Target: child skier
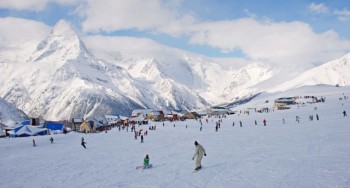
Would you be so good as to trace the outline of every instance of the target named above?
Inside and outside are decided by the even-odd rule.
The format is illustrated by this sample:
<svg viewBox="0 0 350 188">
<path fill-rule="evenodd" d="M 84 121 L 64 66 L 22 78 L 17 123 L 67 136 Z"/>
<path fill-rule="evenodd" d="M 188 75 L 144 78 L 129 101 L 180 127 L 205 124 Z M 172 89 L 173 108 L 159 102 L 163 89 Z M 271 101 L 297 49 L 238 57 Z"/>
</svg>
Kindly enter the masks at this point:
<svg viewBox="0 0 350 188">
<path fill-rule="evenodd" d="M 150 158 L 149 160 L 149 156 L 147 153 L 146 156 L 144 159 L 144 163 L 143 168 L 146 169 L 152 167 L 152 164 L 149 164 Z"/>
</svg>

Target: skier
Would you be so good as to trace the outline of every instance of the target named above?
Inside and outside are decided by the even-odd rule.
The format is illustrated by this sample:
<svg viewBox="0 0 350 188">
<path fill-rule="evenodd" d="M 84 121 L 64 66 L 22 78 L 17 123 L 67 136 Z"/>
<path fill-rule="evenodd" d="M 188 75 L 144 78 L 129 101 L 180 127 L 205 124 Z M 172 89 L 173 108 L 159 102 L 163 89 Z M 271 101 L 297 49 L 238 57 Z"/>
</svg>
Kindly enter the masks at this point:
<svg viewBox="0 0 350 188">
<path fill-rule="evenodd" d="M 51 144 L 53 144 L 54 140 L 52 136 L 50 139 Z"/>
<path fill-rule="evenodd" d="M 196 159 L 194 158 L 197 157 L 196 160 L 195 166 L 195 170 L 197 170 L 201 169 L 201 161 L 203 157 L 203 153 L 205 157 L 206 156 L 206 152 L 204 148 L 199 144 L 198 143 L 196 140 L 194 143 L 195 147 L 195 151 L 194 155 L 192 159 L 192 160 Z"/>
<path fill-rule="evenodd" d="M 217 124 L 215 128 L 216 132 L 218 131 L 218 126 Z"/>
<path fill-rule="evenodd" d="M 263 121 L 264 126 L 266 126 L 266 122 L 267 122 L 265 118 Z"/>
<path fill-rule="evenodd" d="M 85 143 L 87 142 L 84 141 L 84 137 L 82 137 L 81 141 L 81 145 L 86 149 Z"/>
<path fill-rule="evenodd" d="M 257 125 L 257 121 L 255 119 L 255 125 Z"/>
<path fill-rule="evenodd" d="M 141 135 L 141 143 L 143 143 L 143 135 Z"/>
<path fill-rule="evenodd" d="M 242 122 L 240 120 L 239 124 L 240 122 L 240 127 L 242 127 Z"/>
<path fill-rule="evenodd" d="M 152 165 L 149 164 L 150 158 L 149 160 L 149 156 L 147 153 L 146 156 L 144 159 L 144 164 L 143 168 L 146 169 L 146 168 L 150 168 Z"/>
<path fill-rule="evenodd" d="M 345 109 L 343 112 L 343 117 L 347 116 Z"/>
<path fill-rule="evenodd" d="M 233 122 L 232 126 L 236 125 L 235 124 L 235 122 Z"/>
<path fill-rule="evenodd" d="M 33 138 L 33 146 L 36 146 L 35 140 Z"/>
<path fill-rule="evenodd" d="M 316 116 L 317 121 L 319 121 L 319 115 L 317 113 Z"/>
</svg>

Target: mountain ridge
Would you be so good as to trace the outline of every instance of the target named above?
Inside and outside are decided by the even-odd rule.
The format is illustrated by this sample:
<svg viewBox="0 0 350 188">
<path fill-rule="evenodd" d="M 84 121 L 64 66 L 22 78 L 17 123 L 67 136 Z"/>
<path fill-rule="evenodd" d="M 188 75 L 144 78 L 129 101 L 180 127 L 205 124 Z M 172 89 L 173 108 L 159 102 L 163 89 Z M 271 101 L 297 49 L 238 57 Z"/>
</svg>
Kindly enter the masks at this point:
<svg viewBox="0 0 350 188">
<path fill-rule="evenodd" d="M 272 67 L 269 63 L 255 62 L 245 65 L 239 63 L 233 64 L 229 68 L 219 65 L 216 60 L 176 49 L 167 48 L 152 41 L 139 39 L 132 39 L 134 43 L 139 40 L 143 41 L 137 46 L 130 46 L 131 51 L 123 51 L 128 48 L 122 44 L 115 44 L 119 47 L 104 53 L 88 46 L 65 21 L 59 21 L 52 29 L 50 33 L 29 53 L 21 55 L 29 58 L 24 62 L 2 56 L 0 66 L 3 71 L 0 81 L 3 86 L 0 90 L 0 96 L 18 107 L 31 116 L 42 116 L 47 119 L 56 120 L 95 115 L 104 113 L 128 115 L 135 108 L 148 108 L 170 110 L 193 110 L 204 109 L 212 105 L 230 103 L 251 97 L 261 92 L 292 88 L 296 85 L 289 80 L 277 79 L 279 67 Z M 339 77 L 347 79 L 346 74 L 341 66 L 334 72 L 339 72 Z M 296 74 L 301 75 L 300 81 L 309 78 L 291 70 L 290 74 Z M 284 70 L 278 74 L 286 74 L 290 70 Z M 143 50 L 151 42 L 150 49 Z M 273 84 L 269 84 L 270 80 L 278 81 Z M 329 85 L 336 85 L 334 79 Z M 99 57 L 95 54 L 105 54 Z M 87 44 L 92 45 L 91 40 Z M 346 82 L 338 84 L 350 84 Z M 129 39 L 123 38 L 124 42 Z M 350 57 L 349 53 L 345 58 Z"/>
</svg>

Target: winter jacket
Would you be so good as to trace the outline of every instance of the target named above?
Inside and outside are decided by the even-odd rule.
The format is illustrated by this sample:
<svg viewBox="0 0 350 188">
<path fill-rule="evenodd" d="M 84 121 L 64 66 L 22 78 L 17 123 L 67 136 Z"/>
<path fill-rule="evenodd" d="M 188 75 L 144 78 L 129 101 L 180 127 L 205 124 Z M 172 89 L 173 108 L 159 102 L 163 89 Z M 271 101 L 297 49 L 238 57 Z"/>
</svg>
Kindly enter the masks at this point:
<svg viewBox="0 0 350 188">
<path fill-rule="evenodd" d="M 148 166 L 149 164 L 149 158 L 145 157 L 144 160 L 144 166 Z"/>
<path fill-rule="evenodd" d="M 195 149 L 195 152 L 193 157 L 194 159 L 197 155 L 197 158 L 201 158 L 200 159 L 202 158 L 205 153 L 206 155 L 205 149 L 199 144 L 198 144 Z"/>
</svg>

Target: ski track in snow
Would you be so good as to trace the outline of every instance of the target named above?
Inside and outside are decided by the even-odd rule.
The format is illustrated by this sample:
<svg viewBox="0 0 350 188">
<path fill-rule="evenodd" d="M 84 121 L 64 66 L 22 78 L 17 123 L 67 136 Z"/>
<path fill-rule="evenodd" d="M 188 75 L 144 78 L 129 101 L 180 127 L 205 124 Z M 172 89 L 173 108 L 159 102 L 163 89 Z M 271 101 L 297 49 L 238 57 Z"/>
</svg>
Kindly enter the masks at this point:
<svg viewBox="0 0 350 188">
<path fill-rule="evenodd" d="M 66 135 L 57 135 L 20 138 L 0 139 L 0 174 L 2 178 L 0 186 L 5 188 L 26 187 L 149 187 L 221 187 L 284 188 L 307 187 L 323 188 L 336 187 L 345 188 L 350 187 L 350 117 L 342 117 L 342 111 L 346 110 L 350 114 L 350 100 L 339 102 L 340 93 L 333 94 L 329 93 L 326 103 L 310 104 L 299 108 L 295 106 L 290 110 L 265 113 L 237 114 L 228 116 L 224 118 L 219 131 L 215 133 L 215 123 L 217 118 L 209 119 L 209 124 L 202 118 L 203 128 L 201 132 L 199 121 L 189 120 L 181 122 L 165 122 L 165 127 L 160 123 L 152 122 L 148 125 L 157 125 L 157 131 L 148 130 L 149 134 L 144 139 L 144 143 L 140 143 L 140 139 L 134 140 L 134 133 L 114 129 L 106 133 L 91 134 L 73 133 Z M 195 139 L 206 148 L 207 156 L 202 159 L 203 169 L 193 174 L 194 165 L 193 156 Z M 142 170 L 135 170 L 136 166 L 142 165 L 145 154 L 149 154 L 153 168 Z M 308 115 L 319 113 L 320 120 L 308 121 Z M 87 144 L 87 150 L 80 145 L 81 137 L 85 137 Z M 262 126 L 262 122 L 263 118 L 267 118 L 267 127 Z M 295 119 L 296 114 L 301 117 L 301 122 L 297 123 Z M 32 138 L 36 139 L 37 147 L 32 147 Z M 49 140 L 50 136 L 54 136 L 54 144 L 50 144 Z M 243 121 L 243 127 L 239 127 L 239 120 Z M 282 124 L 282 118 L 286 119 L 286 124 Z M 254 120 L 258 120 L 258 125 L 254 126 Z M 136 129 L 148 129 L 143 126 Z M 233 127 L 232 121 L 236 123 Z M 314 110 L 315 105 L 318 109 Z"/>
</svg>

